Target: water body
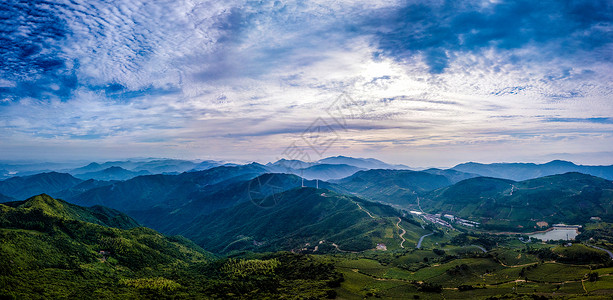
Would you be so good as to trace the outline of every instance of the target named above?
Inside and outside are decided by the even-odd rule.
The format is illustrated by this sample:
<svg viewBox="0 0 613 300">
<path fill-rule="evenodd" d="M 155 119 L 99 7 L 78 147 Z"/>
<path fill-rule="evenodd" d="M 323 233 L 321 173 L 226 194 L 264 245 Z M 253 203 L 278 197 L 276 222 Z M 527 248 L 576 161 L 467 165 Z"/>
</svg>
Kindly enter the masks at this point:
<svg viewBox="0 0 613 300">
<path fill-rule="evenodd" d="M 540 239 L 544 241 L 555 240 L 574 240 L 578 233 L 576 229 L 572 228 L 554 228 L 554 229 L 546 232 L 529 235 L 532 238 L 536 238 Z"/>
</svg>

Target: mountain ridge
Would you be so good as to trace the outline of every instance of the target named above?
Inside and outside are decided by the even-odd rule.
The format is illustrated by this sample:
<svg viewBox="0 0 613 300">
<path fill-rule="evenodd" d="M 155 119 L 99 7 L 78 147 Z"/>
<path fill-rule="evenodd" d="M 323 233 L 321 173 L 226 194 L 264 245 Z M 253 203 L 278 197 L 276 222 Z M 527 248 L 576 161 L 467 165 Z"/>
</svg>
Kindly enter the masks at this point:
<svg viewBox="0 0 613 300">
<path fill-rule="evenodd" d="M 550 175 L 563 174 L 569 172 L 577 172 L 613 180 L 613 165 L 594 166 L 586 165 L 578 165 L 570 161 L 558 160 L 553 160 L 544 164 L 528 163 L 498 163 L 486 164 L 470 162 L 459 164 L 451 168 L 453 170 L 477 174 L 484 176 L 508 179 L 517 180 L 527 180 Z"/>
</svg>

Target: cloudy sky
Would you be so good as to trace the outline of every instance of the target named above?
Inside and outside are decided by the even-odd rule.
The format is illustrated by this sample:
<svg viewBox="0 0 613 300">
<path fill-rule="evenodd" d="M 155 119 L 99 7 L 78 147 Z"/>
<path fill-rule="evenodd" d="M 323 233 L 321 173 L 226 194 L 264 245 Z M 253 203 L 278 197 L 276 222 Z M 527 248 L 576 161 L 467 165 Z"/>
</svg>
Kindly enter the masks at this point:
<svg viewBox="0 0 613 300">
<path fill-rule="evenodd" d="M 416 166 L 447 166 L 466 161 L 543 161 L 565 159 L 587 164 L 613 164 L 613 5 L 611 1 L 532 1 L 479 0 L 475 1 L 312 1 L 84 0 L 7 0 L 0 7 L 0 155 L 2 159 L 97 160 L 132 157 L 210 158 L 267 161 L 283 158 L 317 159 L 338 154 L 374 158 Z"/>
</svg>

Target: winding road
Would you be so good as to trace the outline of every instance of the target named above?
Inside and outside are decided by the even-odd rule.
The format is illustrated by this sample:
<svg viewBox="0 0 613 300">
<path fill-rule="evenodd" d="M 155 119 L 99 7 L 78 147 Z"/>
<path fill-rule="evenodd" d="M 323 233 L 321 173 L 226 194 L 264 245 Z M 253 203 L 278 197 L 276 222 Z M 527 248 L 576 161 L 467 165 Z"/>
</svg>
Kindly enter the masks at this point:
<svg viewBox="0 0 613 300">
<path fill-rule="evenodd" d="M 367 213 L 370 217 L 370 218 L 375 219 L 375 217 L 368 211 L 361 207 L 359 203 L 355 202 L 354 202 L 359 208 L 361 210 Z"/>
<path fill-rule="evenodd" d="M 403 245 L 404 242 L 406 241 L 404 237 L 402 237 L 406 234 L 406 230 L 405 230 L 398 225 L 401 223 L 401 219 L 402 218 L 398 217 L 398 221 L 396 225 L 401 232 L 399 235 L 402 240 L 400 244 L 401 249 L 402 248 L 406 248 Z"/>
<path fill-rule="evenodd" d="M 612 260 L 613 260 L 613 252 L 612 252 L 609 250 L 596 246 L 588 244 L 584 244 L 586 245 L 593 248 L 604 251 L 609 255 Z"/>
<path fill-rule="evenodd" d="M 474 244 L 472 245 L 468 245 L 471 246 L 476 247 L 480 249 L 483 253 L 485 253 L 488 251 L 483 247 L 478 245 L 474 245 Z"/>
<path fill-rule="evenodd" d="M 432 235 L 435 233 L 432 233 L 428 234 L 421 236 L 417 244 L 416 248 L 419 249 L 421 248 L 421 245 L 424 238 L 428 236 Z"/>
</svg>

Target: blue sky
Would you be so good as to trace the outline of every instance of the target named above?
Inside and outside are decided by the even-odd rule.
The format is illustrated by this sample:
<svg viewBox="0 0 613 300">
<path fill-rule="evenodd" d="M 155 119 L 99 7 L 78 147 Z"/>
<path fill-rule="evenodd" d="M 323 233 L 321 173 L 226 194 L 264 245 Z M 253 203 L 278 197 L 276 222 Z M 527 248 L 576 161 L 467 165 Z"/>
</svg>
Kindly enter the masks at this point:
<svg viewBox="0 0 613 300">
<path fill-rule="evenodd" d="M 3 159 L 98 160 L 131 157 L 215 158 L 265 161 L 300 157 L 313 160 L 336 154 L 369 157 L 416 166 L 447 166 L 466 161 L 544 161 L 563 158 L 586 164 L 613 164 L 613 4 L 609 1 L 163 1 L 72 1 L 10 0 L 0 8 L 0 151 Z"/>
</svg>

